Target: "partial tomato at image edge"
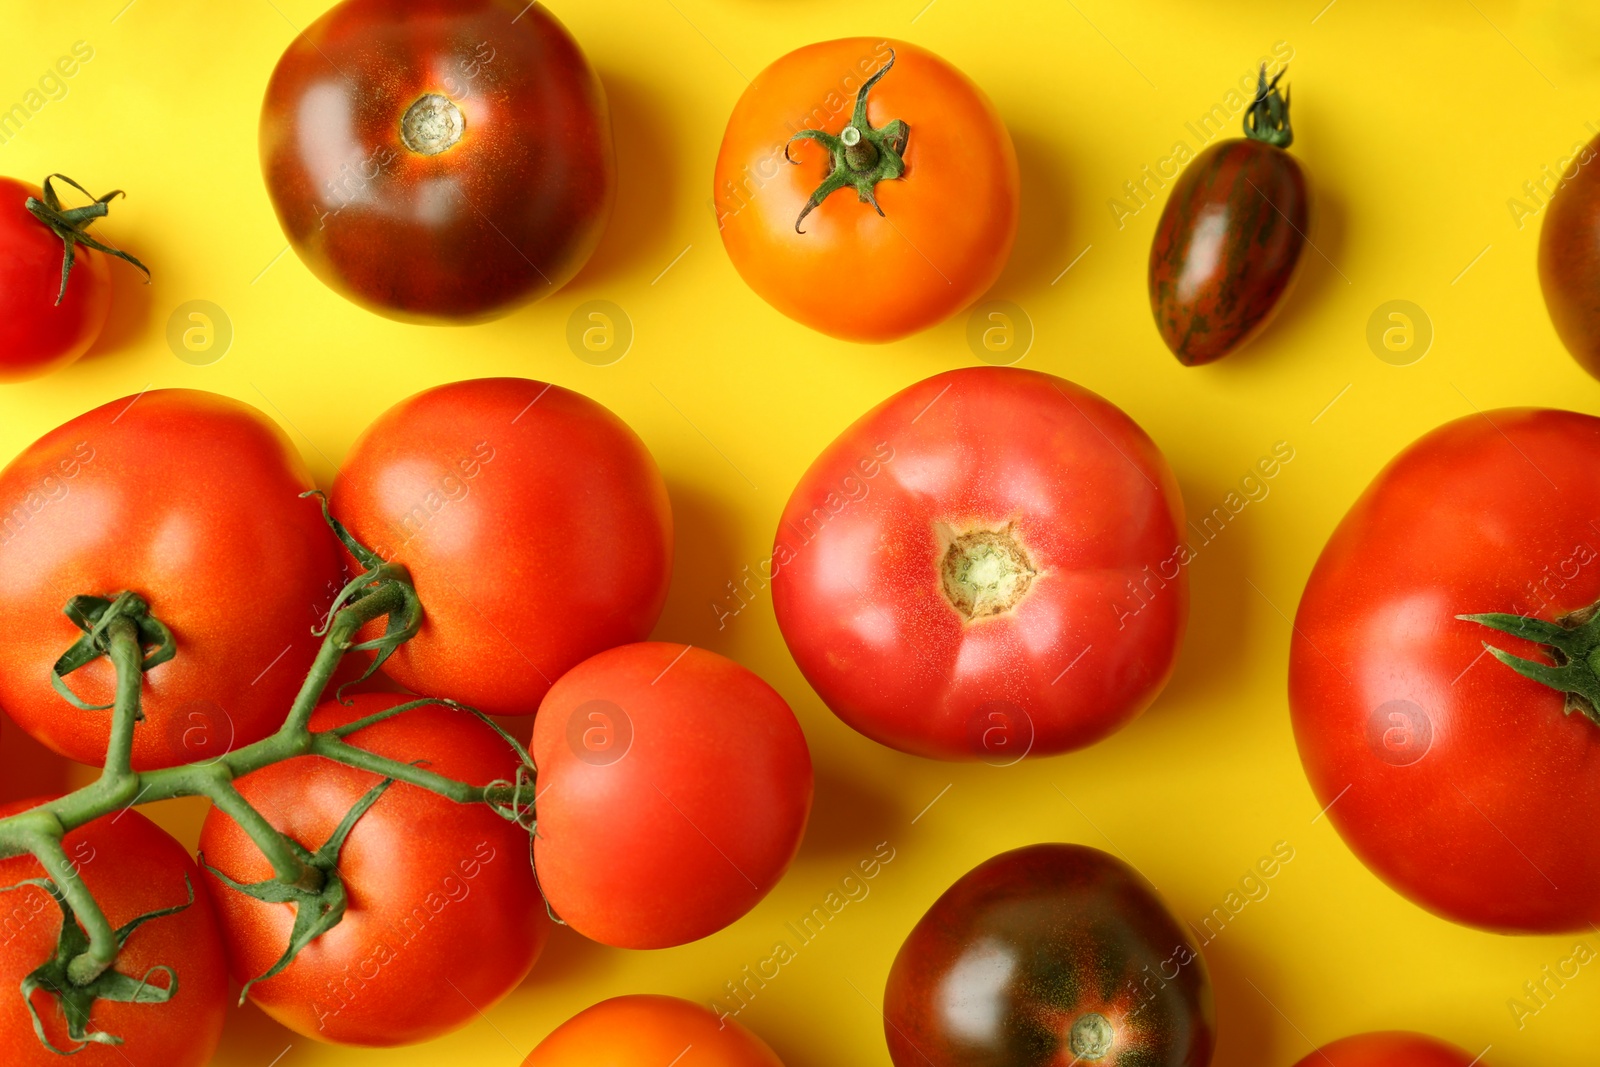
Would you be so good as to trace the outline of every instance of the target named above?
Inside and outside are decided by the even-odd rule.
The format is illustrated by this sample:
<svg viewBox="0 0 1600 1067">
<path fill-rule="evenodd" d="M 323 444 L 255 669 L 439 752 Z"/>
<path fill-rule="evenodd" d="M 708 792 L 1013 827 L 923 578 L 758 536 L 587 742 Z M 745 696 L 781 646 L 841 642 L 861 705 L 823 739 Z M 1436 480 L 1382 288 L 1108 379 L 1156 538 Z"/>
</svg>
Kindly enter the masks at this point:
<svg viewBox="0 0 1600 1067">
<path fill-rule="evenodd" d="M 1296 1062 L 1295 1067 L 1492 1067 L 1481 1055 L 1476 1057 L 1462 1049 L 1423 1034 L 1400 1031 L 1366 1033 L 1347 1037 L 1323 1046 Z"/>
<path fill-rule="evenodd" d="M 722 1017 L 695 1003 L 662 995 L 631 995 L 612 998 L 587 1008 L 552 1031 L 524 1060 L 522 1067 L 662 1067 L 681 1061 L 685 1067 L 784 1067 L 774 1052 L 759 1038 L 732 1018 Z"/>
</svg>

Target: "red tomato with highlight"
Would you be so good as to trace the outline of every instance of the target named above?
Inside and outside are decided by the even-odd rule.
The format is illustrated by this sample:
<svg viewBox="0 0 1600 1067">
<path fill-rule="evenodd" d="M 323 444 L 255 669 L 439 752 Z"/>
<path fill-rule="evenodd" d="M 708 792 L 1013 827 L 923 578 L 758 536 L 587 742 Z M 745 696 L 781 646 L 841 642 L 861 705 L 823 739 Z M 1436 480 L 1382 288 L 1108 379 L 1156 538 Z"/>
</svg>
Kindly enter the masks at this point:
<svg viewBox="0 0 1600 1067">
<path fill-rule="evenodd" d="M 605 944 L 630 948 L 665 948 L 706 937 L 742 917 L 776 885 L 799 848 L 812 801 L 812 766 L 804 735 L 784 699 L 751 671 L 710 651 L 674 644 L 641 642 L 600 653 L 567 673 L 549 690 L 534 722 L 533 755 L 538 770 L 537 829 L 533 850 L 541 885 L 556 915 L 578 932 Z"/>
<path fill-rule="evenodd" d="M 1330 1043 L 1311 1053 L 1296 1063 L 1294 1067 L 1490 1067 L 1487 1062 L 1457 1047 L 1421 1034 L 1396 1031 L 1368 1033 L 1349 1037 Z"/>
<path fill-rule="evenodd" d="M 696 1004 L 673 997 L 654 995 L 635 995 L 612 998 L 584 1010 L 551 1032 L 523 1062 L 523 1067 L 644 1067 L 657 1064 L 667 1067 L 783 1067 L 780 1060 L 763 1041 L 735 1021 L 719 1016 Z"/>
<path fill-rule="evenodd" d="M 1102 398 L 1065 380 L 1030 371 L 991 367 L 951 371 L 910 386 L 856 421 L 807 469 L 782 515 L 770 568 L 777 621 L 797 663 L 825 703 L 849 725 L 881 743 L 925 757 L 1005 762 L 1084 747 L 1120 728 L 1154 700 L 1173 671 L 1186 618 L 1188 598 L 1183 508 L 1177 482 L 1157 446 L 1127 415 Z"/>
<path fill-rule="evenodd" d="M 321 643 L 311 632 L 343 579 L 338 547 L 315 501 L 299 497 L 313 486 L 308 470 L 283 432 L 259 411 L 234 399 L 192 390 L 153 390 L 96 408 L 44 435 L 0 472 L 0 611 L 16 628 L 17 639 L 0 643 L 0 706 L 27 732 L 66 757 L 97 766 L 104 762 L 112 712 L 78 710 L 53 690 L 51 667 L 83 633 L 62 613 L 69 597 L 135 592 L 173 632 L 178 654 L 147 673 L 131 757 L 136 770 L 203 760 L 262 738 L 281 725 Z M 112 703 L 115 671 L 104 657 L 65 677 L 66 684 L 88 704 Z"/>
<path fill-rule="evenodd" d="M 644 443 L 618 417 L 592 400 L 564 388 L 519 378 L 461 381 L 425 391 L 395 405 L 376 420 L 353 447 L 333 488 L 332 510 L 357 538 L 385 557 L 407 565 L 426 612 L 421 631 L 385 662 L 384 672 L 413 691 L 456 699 L 491 714 L 532 715 L 553 680 L 597 651 L 646 638 L 665 604 L 673 551 L 671 510 L 664 481 Z"/>
<path fill-rule="evenodd" d="M 1549 647 L 1457 617 L 1465 614 L 1506 613 L 1549 625 L 1577 627 L 1600 594 L 1600 418 L 1559 410 L 1511 409 L 1470 415 L 1443 425 L 1414 442 L 1381 471 L 1334 531 L 1309 577 L 1290 643 L 1289 696 L 1298 750 L 1318 801 L 1348 845 L 1382 880 L 1413 901 L 1450 920 L 1504 932 L 1577 931 L 1600 921 L 1600 824 L 1574 814 L 1600 809 L 1600 727 L 1556 691 L 1519 674 L 1485 650 L 1487 645 L 1547 666 L 1560 662 Z"/>
<path fill-rule="evenodd" d="M 192 858 L 180 843 L 135 810 L 121 810 L 65 834 L 64 852 L 115 930 L 143 915 L 184 904 L 193 888 L 194 903 L 174 914 L 151 919 L 132 932 L 118 954 L 114 970 L 167 987 L 168 976 L 151 968 L 169 967 L 176 976 L 177 990 L 166 1003 L 94 1002 L 88 1028 L 122 1039 L 122 1045 L 88 1044 L 67 1059 L 40 1043 L 19 988 L 26 977 L 55 953 L 64 918 L 60 907 L 43 887 L 25 886 L 0 893 L 0 912 L 4 917 L 4 937 L 0 939 L 0 1038 L 7 1067 L 59 1067 L 63 1062 L 84 1067 L 201 1067 L 211 1061 L 221 1035 L 229 999 L 226 962 L 212 901 Z M 58 1001 L 41 991 L 31 997 L 51 1044 L 64 1052 L 74 1050 Z M 45 876 L 43 868 L 30 856 L 0 860 L 0 889 Z M 0 819 L 26 811 L 46 798 L 0 804 Z"/>
<path fill-rule="evenodd" d="M 267 187 L 280 224 L 298 255 L 326 285 L 373 311 L 405 321 L 470 321 L 491 318 L 555 292 L 575 275 L 596 247 L 611 210 L 616 182 L 612 133 L 602 85 L 575 40 L 543 5 L 513 0 L 343 0 L 295 36 L 272 74 L 261 116 L 260 153 Z"/>
<path fill-rule="evenodd" d="M 249 995 L 268 1015 L 301 1035 L 332 1043 L 390 1047 L 424 1041 L 472 1023 L 519 984 L 533 967 L 547 938 L 549 922 L 529 861 L 527 832 L 484 805 L 461 805 L 415 786 L 395 782 L 360 818 L 345 841 L 337 865 L 348 895 L 347 910 L 339 924 L 306 946 L 284 972 L 251 987 Z M 519 760 L 509 745 L 482 721 L 459 709 L 427 705 L 349 734 L 347 742 L 395 760 L 425 760 L 428 770 L 473 785 L 515 779 Z M 313 852 L 326 842 L 350 809 L 381 780 L 376 774 L 306 755 L 264 768 L 237 781 L 239 790 L 274 826 Z M 247 898 L 208 873 L 235 979 L 241 983 L 268 971 L 289 943 L 295 907 Z M 270 864 L 232 819 L 213 808 L 204 825 L 199 846 L 205 861 L 246 885 L 273 877 Z M 386 694 L 362 694 L 348 706 L 325 703 L 312 716 L 313 731 L 328 730 L 394 706 L 406 698 Z"/>
<path fill-rule="evenodd" d="M 61 292 L 61 274 L 64 251 L 63 240 L 25 208 L 27 199 L 43 197 L 40 187 L 9 178 L 0 178 L 0 383 L 41 376 L 73 362 L 85 354 L 99 336 L 109 313 L 111 286 L 109 259 L 79 244 L 65 293 Z"/>
</svg>

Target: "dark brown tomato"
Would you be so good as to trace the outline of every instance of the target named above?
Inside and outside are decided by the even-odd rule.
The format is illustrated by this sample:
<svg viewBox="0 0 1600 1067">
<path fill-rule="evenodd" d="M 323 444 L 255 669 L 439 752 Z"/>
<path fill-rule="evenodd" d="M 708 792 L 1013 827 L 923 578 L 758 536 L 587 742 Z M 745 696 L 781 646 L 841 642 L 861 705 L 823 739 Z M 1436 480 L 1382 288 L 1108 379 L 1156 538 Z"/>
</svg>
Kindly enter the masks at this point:
<svg viewBox="0 0 1600 1067">
<path fill-rule="evenodd" d="M 1596 138 L 1572 161 L 1577 174 L 1565 180 L 1548 206 L 1540 234 L 1539 261 L 1540 280 L 1547 308 L 1560 339 L 1580 365 L 1591 375 L 1600 378 L 1600 168 L 1588 166 L 1600 149 L 1600 138 Z"/>
<path fill-rule="evenodd" d="M 1184 365 L 1210 363 L 1243 346 L 1265 328 L 1293 286 L 1311 222 L 1308 186 L 1300 165 L 1285 150 L 1262 141 L 1244 138 L 1224 141 L 1201 153 L 1177 179 L 1162 213 L 1151 250 L 1148 283 L 1152 311 L 1164 342 Z"/>
<path fill-rule="evenodd" d="M 1202 955 L 1147 882 L 1126 864 L 1090 846 L 1040 844 L 1004 853 L 981 864 L 947 890 L 913 929 L 891 966 L 883 1011 L 891 1059 L 899 1067 L 1206 1067 L 1215 1047 L 1212 997 Z"/>
<path fill-rule="evenodd" d="M 297 36 L 280 59 L 266 91 L 259 144 L 266 183 L 284 232 L 305 263 L 334 290 L 384 315 L 410 321 L 486 319 L 552 293 L 570 280 L 591 254 L 609 216 L 615 184 L 612 134 L 602 86 L 573 37 L 543 7 L 518 0 L 344 0 Z"/>
</svg>

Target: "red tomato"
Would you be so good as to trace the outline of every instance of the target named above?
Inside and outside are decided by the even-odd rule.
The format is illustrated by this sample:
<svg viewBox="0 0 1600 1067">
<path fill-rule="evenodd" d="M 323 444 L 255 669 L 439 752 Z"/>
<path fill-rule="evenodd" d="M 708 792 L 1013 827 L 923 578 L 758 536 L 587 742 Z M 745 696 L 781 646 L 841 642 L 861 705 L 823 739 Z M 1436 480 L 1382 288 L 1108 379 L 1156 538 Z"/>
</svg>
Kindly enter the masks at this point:
<svg viewBox="0 0 1600 1067">
<path fill-rule="evenodd" d="M 747 284 L 783 314 L 832 336 L 859 341 L 891 341 L 933 325 L 969 305 L 995 282 L 1011 254 L 1019 219 L 1020 179 L 1013 141 L 989 99 L 965 75 L 935 54 L 906 42 L 875 38 L 850 38 L 814 44 L 791 52 L 761 72 L 742 95 L 729 120 L 715 168 L 715 207 L 725 248 Z M 857 121 L 857 97 L 866 82 L 883 73 L 868 89 L 864 121 Z M 796 135 L 807 129 L 822 133 L 824 141 Z M 812 208 L 814 193 L 834 189 Z M 861 135 L 854 146 L 838 140 Z"/>
<path fill-rule="evenodd" d="M 1409 446 L 1380 473 L 1335 530 L 1306 584 L 1292 639 L 1289 691 L 1296 741 L 1318 802 L 1362 861 L 1400 893 L 1450 920 L 1502 931 L 1545 932 L 1583 929 L 1600 919 L 1600 824 L 1573 814 L 1600 808 L 1600 728 L 1582 713 L 1564 714 L 1564 695 L 1523 677 L 1485 652 L 1485 643 L 1543 663 L 1551 662 L 1548 649 L 1457 616 L 1500 611 L 1556 623 L 1600 600 L 1600 535 L 1591 521 L 1600 513 L 1600 419 L 1564 411 L 1520 409 L 1473 415 L 1445 424 Z"/>
<path fill-rule="evenodd" d="M 547 938 L 549 923 L 529 861 L 527 832 L 483 805 L 462 805 L 411 785 L 396 783 L 361 816 L 345 841 L 337 866 L 348 894 L 348 908 L 340 923 L 304 948 L 284 972 L 251 987 L 249 997 L 278 1022 L 307 1037 L 341 1044 L 389 1046 L 425 1041 L 472 1022 L 517 986 L 533 967 Z M 397 760 L 425 760 L 429 770 L 476 786 L 515 778 L 518 757 L 492 729 L 462 710 L 431 706 L 409 711 L 349 735 L 349 743 Z M 270 766 L 238 780 L 238 789 L 273 825 L 311 851 L 322 846 L 356 802 L 381 780 L 374 774 L 308 755 Z M 267 972 L 288 945 L 294 918 L 293 905 L 263 903 L 233 890 L 208 873 L 235 979 L 243 982 Z M 233 820 L 213 808 L 204 823 L 200 846 L 203 859 L 235 880 L 248 884 L 272 877 L 270 864 Z M 396 705 L 405 697 L 362 693 L 348 707 L 329 702 L 313 713 L 312 730 L 328 730 Z"/>
<path fill-rule="evenodd" d="M 333 511 L 364 544 L 408 567 L 425 609 L 423 628 L 384 665 L 387 674 L 415 691 L 451 697 L 493 714 L 531 715 L 553 680 L 595 652 L 647 637 L 665 603 L 672 562 L 672 519 L 665 484 L 644 443 L 616 415 L 578 393 L 524 378 L 461 381 L 419 393 L 383 413 L 354 446 L 333 489 Z"/>
<path fill-rule="evenodd" d="M 27 199 L 44 196 L 39 187 L 13 179 L 0 177 L 0 382 L 21 380 L 42 375 L 78 360 L 91 346 L 103 328 L 109 310 L 111 277 L 108 258 L 81 245 L 76 249 L 75 262 L 63 294 L 62 285 L 63 240 L 26 208 Z"/>
<path fill-rule="evenodd" d="M 281 724 L 320 644 L 310 630 L 341 581 L 338 547 L 315 502 L 298 497 L 313 486 L 304 464 L 280 429 L 257 410 L 234 400 L 197 390 L 154 390 L 99 407 L 46 434 L 0 472 L 0 611 L 26 638 L 0 643 L 0 704 L 25 731 L 71 759 L 99 766 L 104 760 L 112 713 L 76 710 L 54 691 L 49 680 L 55 660 L 82 634 L 62 612 L 69 597 L 137 592 L 176 636 L 177 656 L 148 673 L 132 752 L 135 770 L 206 759 L 265 736 Z M 114 671 L 103 657 L 65 679 L 80 698 L 95 705 L 112 702 Z"/>
<path fill-rule="evenodd" d="M 775 611 L 783 636 L 806 677 L 836 715 L 867 736 L 903 751 L 936 758 L 1007 760 L 1080 748 L 1117 730 L 1154 700 L 1173 670 L 1188 608 L 1182 501 L 1175 479 L 1155 444 L 1119 408 L 1068 381 L 1033 372 L 992 366 L 939 374 L 900 392 L 858 420 L 827 448 L 799 481 L 780 522 L 771 568 Z"/>
<path fill-rule="evenodd" d="M 722 929 L 749 911 L 779 880 L 799 848 L 812 800 L 812 766 L 804 736 L 787 704 L 770 686 L 744 667 L 706 650 L 666 643 L 640 643 L 604 651 L 569 671 L 550 689 L 534 721 L 533 754 L 538 771 L 538 830 L 533 848 L 541 885 L 556 915 L 584 936 L 617 947 L 656 948 L 688 943 Z"/>
<path fill-rule="evenodd" d="M 26 886 L 0 894 L 4 934 L 0 941 L 0 1042 L 8 1067 L 59 1067 L 63 1062 L 86 1067 L 200 1067 L 210 1061 L 220 1038 L 228 1001 L 227 969 L 212 903 L 193 860 L 183 846 L 138 812 L 126 809 L 91 822 L 65 835 L 63 849 L 115 930 L 148 913 L 184 904 L 193 888 L 194 903 L 174 914 L 148 920 L 130 934 L 113 964 L 116 972 L 166 987 L 170 978 L 154 968 L 171 967 L 178 989 L 166 1003 L 129 1003 L 98 999 L 91 1010 L 88 1032 L 102 1032 L 122 1040 L 122 1045 L 89 1044 L 68 1060 L 44 1047 L 35 1034 L 27 1006 L 18 991 L 23 979 L 54 954 L 62 928 L 63 913 L 50 894 L 40 887 Z M 31 999 L 52 1045 L 66 1052 L 74 1049 L 57 1000 L 38 991 Z M 0 860 L 0 888 L 46 875 L 31 856 Z M 0 805 L 0 819 L 24 811 L 43 801 L 43 797 Z"/>
<path fill-rule="evenodd" d="M 782 1067 L 781 1061 L 760 1039 L 731 1019 L 723 1019 L 698 1005 L 672 997 L 653 995 L 637 995 L 612 998 L 586 1009 L 550 1033 L 525 1060 L 522 1067 L 726 1067 Z"/>
<path fill-rule="evenodd" d="M 1294 1067 L 1490 1067 L 1487 1063 L 1456 1047 L 1421 1034 L 1395 1031 L 1367 1033 L 1340 1039 L 1309 1054 L 1297 1063 Z"/>
<path fill-rule="evenodd" d="M 260 151 L 267 187 L 284 232 L 304 262 L 333 290 L 381 314 L 408 321 L 485 320 L 554 292 L 570 280 L 593 252 L 610 214 L 616 181 L 612 134 L 602 86 L 576 42 L 545 7 L 516 0 L 344 0 L 294 37 L 269 82 L 261 120 Z"/>
</svg>

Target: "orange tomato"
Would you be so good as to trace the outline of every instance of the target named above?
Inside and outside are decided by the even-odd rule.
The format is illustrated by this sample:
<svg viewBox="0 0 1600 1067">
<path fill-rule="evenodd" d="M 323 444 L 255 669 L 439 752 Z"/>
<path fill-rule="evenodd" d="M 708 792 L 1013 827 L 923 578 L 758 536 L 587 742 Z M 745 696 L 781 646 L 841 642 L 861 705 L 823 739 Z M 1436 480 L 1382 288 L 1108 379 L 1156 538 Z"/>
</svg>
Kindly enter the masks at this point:
<svg viewBox="0 0 1600 1067">
<path fill-rule="evenodd" d="M 655 995 L 634 995 L 612 998 L 588 1008 L 557 1028 L 531 1052 L 522 1067 L 636 1067 L 671 1064 L 675 1067 L 784 1067 L 767 1045 L 735 1021 L 679 998 Z"/>
<path fill-rule="evenodd" d="M 880 342 L 898 339 L 941 321 L 969 305 L 994 283 L 1009 256 L 1018 227 L 1019 173 L 1013 142 L 991 102 L 965 75 L 939 57 L 912 44 L 876 38 L 848 38 L 808 46 L 787 54 L 758 75 L 734 107 L 716 164 L 714 200 L 723 241 L 736 268 L 754 290 L 782 313 L 818 330 L 848 340 Z M 808 211 L 814 193 L 831 191 Z"/>
</svg>

